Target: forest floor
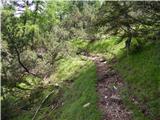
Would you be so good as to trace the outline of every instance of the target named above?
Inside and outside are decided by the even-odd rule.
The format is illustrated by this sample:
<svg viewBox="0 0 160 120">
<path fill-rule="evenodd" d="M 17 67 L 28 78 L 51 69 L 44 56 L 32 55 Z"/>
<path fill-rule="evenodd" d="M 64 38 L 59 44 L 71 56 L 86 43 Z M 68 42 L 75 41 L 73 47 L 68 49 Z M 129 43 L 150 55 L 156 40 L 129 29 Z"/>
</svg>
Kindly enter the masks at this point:
<svg viewBox="0 0 160 120">
<path fill-rule="evenodd" d="M 95 55 L 90 55 L 89 54 L 88 59 L 93 60 L 96 65 L 96 69 L 98 81 L 97 86 L 97 90 L 99 97 L 98 105 L 103 114 L 103 120 L 131 120 L 132 118 L 132 112 L 127 109 L 123 103 L 120 94 L 121 89 L 125 86 L 124 85 L 123 81 L 121 78 L 113 69 L 110 63 L 103 58 L 99 56 Z"/>
</svg>

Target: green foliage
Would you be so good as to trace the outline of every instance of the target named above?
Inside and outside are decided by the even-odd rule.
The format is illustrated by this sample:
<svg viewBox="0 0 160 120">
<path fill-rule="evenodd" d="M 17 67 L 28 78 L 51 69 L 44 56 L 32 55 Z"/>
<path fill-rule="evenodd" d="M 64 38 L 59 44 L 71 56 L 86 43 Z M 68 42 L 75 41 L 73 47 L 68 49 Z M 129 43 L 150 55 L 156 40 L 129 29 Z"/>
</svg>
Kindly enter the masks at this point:
<svg viewBox="0 0 160 120">
<path fill-rule="evenodd" d="M 55 5 L 54 3 L 48 3 L 47 9 L 43 10 L 39 10 L 39 6 L 43 6 L 43 2 L 39 1 L 36 1 L 38 9 L 33 12 L 26 7 L 23 14 L 19 17 L 14 16 L 15 11 L 13 2 L 11 2 L 11 6 L 9 5 L 5 5 L 2 11 L 2 71 L 2 104 L 6 107 L 2 110 L 4 114 L 8 110 L 12 112 L 7 116 L 12 117 L 17 115 L 18 111 L 15 111 L 6 105 L 10 102 L 16 109 L 17 107 L 21 113 L 25 109 L 30 109 L 37 101 L 36 96 L 40 101 L 42 96 L 44 95 L 40 93 L 44 88 L 43 78 L 48 77 L 54 71 L 55 63 L 60 59 L 67 54 L 67 48 L 68 50 L 66 43 L 62 40 L 66 39 L 66 34 L 64 30 L 59 26 L 58 26 L 60 19 L 56 13 L 62 6 Z M 3 114 L 2 119 L 7 119 L 8 117 Z M 9 99 L 13 97 L 15 99 L 14 101 L 11 99 Z M 57 25 L 57 27 L 54 26 Z"/>
<path fill-rule="evenodd" d="M 121 39 L 125 41 L 126 47 L 129 51 L 131 44 L 131 42 L 133 38 L 139 38 L 149 40 L 155 40 L 155 41 L 159 39 L 159 28 L 160 28 L 158 19 L 160 10 L 159 8 L 160 4 L 159 2 L 141 1 L 141 2 L 121 1 L 113 2 L 115 1 L 107 1 L 103 2 L 101 7 L 97 15 L 97 19 L 95 22 L 95 28 L 104 28 L 103 33 L 106 34 L 106 33 L 109 34 L 117 35 L 121 36 Z M 151 33 L 155 35 L 151 37 L 149 37 Z M 145 9 L 148 8 L 147 10 Z"/>
<path fill-rule="evenodd" d="M 27 74 L 31 74 L 34 76 L 42 78 L 47 74 L 47 77 L 53 71 L 52 69 L 56 61 L 62 57 L 66 54 L 66 50 L 67 48 L 65 42 L 61 41 L 66 38 L 66 33 L 59 27 L 53 27 L 53 25 L 58 24 L 59 19 L 57 14 L 55 13 L 60 9 L 66 4 L 59 4 L 63 6 L 57 6 L 59 5 L 52 2 L 47 4 L 47 8 L 42 11 L 40 6 L 44 7 L 44 3 L 41 1 L 36 1 L 36 10 L 32 12 L 32 11 L 27 8 L 29 7 L 25 7 L 24 12 L 18 17 L 14 16 L 15 12 L 16 12 L 14 3 L 11 2 L 11 7 L 8 5 L 4 6 L 4 10 L 2 12 L 2 38 L 3 42 L 2 53 L 2 77 L 4 81 L 2 85 L 10 89 L 15 88 L 17 83 L 22 83 L 26 80 L 23 80 L 23 76 Z M 23 1 L 26 2 L 28 1 Z"/>
<path fill-rule="evenodd" d="M 127 89 L 124 90 L 124 99 L 128 105 L 134 112 L 134 119 L 144 120 L 145 119 L 158 119 L 160 116 L 158 112 L 159 98 L 159 61 L 159 50 L 158 43 L 160 36 L 159 32 L 160 28 L 159 20 L 160 14 L 160 2 L 145 1 L 141 2 L 121 1 L 114 2 L 108 1 L 43 1 L 33 1 L 36 7 L 34 11 L 30 10 L 28 2 L 30 1 L 24 0 L 24 7 L 23 13 L 19 17 L 15 15 L 17 11 L 17 7 L 23 6 L 23 5 L 19 5 L 18 1 L 10 1 L 9 4 L 3 2 L 4 8 L 2 11 L 2 48 L 1 52 L 2 58 L 1 62 L 2 70 L 2 94 L 1 98 L 2 106 L 2 120 L 10 119 L 21 120 L 31 120 L 37 107 L 48 94 L 55 89 L 54 94 L 50 96 L 42 106 L 38 114 L 37 119 L 73 120 L 99 120 L 101 117 L 101 113 L 97 108 L 96 77 L 96 72 L 95 65 L 84 57 L 81 53 L 92 53 L 103 56 L 110 60 L 114 59 L 119 60 L 115 65 L 115 69 L 121 73 L 127 85 Z M 125 45 L 130 51 L 131 55 L 126 56 Z M 133 98 L 140 104 L 136 105 L 129 99 Z M 139 111 L 140 107 L 145 108 L 143 111 Z M 56 104 L 58 107 L 54 108 Z M 119 37 L 113 36 L 118 35 Z M 154 45 L 149 43 L 154 43 Z"/>
<path fill-rule="evenodd" d="M 69 42 L 69 43 L 71 47 L 73 50 L 71 50 L 75 53 L 79 53 L 87 49 L 88 41 L 87 41 L 83 39 L 74 39 L 70 41 Z"/>
<path fill-rule="evenodd" d="M 99 8 L 99 4 L 98 6 L 97 1 L 91 1 L 93 2 L 89 1 L 88 2 L 86 1 L 72 1 L 68 2 L 70 3 L 70 13 L 69 15 L 68 13 L 62 22 L 62 26 L 69 31 L 69 38 L 74 39 L 72 38 L 77 39 L 87 39 L 88 37 L 88 30 L 90 27 L 92 23 L 95 19 L 96 18 L 95 15 L 96 10 Z"/>
</svg>

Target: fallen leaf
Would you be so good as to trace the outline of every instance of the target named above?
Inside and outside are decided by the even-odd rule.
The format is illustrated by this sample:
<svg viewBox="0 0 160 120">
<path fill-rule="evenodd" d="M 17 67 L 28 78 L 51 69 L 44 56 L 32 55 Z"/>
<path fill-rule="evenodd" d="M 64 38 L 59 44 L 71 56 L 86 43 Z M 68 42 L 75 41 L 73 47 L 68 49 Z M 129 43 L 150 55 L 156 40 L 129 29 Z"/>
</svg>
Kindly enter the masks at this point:
<svg viewBox="0 0 160 120">
<path fill-rule="evenodd" d="M 90 104 L 91 103 L 87 103 L 83 105 L 84 108 L 89 106 Z"/>
</svg>

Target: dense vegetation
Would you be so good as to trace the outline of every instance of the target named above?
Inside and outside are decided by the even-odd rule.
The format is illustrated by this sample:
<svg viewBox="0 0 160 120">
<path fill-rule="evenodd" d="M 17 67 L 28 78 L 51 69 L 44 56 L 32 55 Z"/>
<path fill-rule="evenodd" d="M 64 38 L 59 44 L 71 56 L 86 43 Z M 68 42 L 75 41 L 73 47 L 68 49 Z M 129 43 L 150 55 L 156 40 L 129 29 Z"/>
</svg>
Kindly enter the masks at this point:
<svg viewBox="0 0 160 120">
<path fill-rule="evenodd" d="M 1 56 L 1 79 L 1 94 L 2 120 L 51 120 L 102 120 L 102 113 L 98 107 L 97 102 L 99 97 L 96 89 L 97 77 L 95 64 L 91 61 L 84 57 L 89 54 L 99 55 L 105 58 L 122 77 L 125 83 L 125 88 L 121 91 L 121 95 L 126 106 L 133 111 L 133 120 L 158 120 L 160 117 L 160 56 L 159 52 L 160 50 L 160 1 L 142 1 L 140 2 L 110 1 L 43 1 L 21 0 L 23 1 L 2 1 L 3 7 L 1 14 L 1 35 L 2 41 Z"/>
</svg>

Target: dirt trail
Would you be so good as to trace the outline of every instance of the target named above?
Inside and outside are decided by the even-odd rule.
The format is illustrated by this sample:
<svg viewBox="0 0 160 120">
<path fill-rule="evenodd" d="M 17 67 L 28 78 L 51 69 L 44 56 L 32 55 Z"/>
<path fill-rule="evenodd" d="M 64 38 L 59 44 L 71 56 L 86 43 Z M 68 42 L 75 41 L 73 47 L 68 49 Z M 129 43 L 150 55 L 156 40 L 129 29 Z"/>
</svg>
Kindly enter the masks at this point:
<svg viewBox="0 0 160 120">
<path fill-rule="evenodd" d="M 119 93 L 120 90 L 124 85 L 121 79 L 120 78 L 112 68 L 110 64 L 102 58 L 97 56 L 90 55 L 88 58 L 94 61 L 96 65 L 98 80 L 97 87 L 97 91 L 100 97 L 100 99 L 98 103 L 99 108 L 102 110 L 103 114 L 103 120 L 132 120 L 131 116 L 132 112 L 128 111 L 124 105 L 120 96 Z"/>
</svg>

